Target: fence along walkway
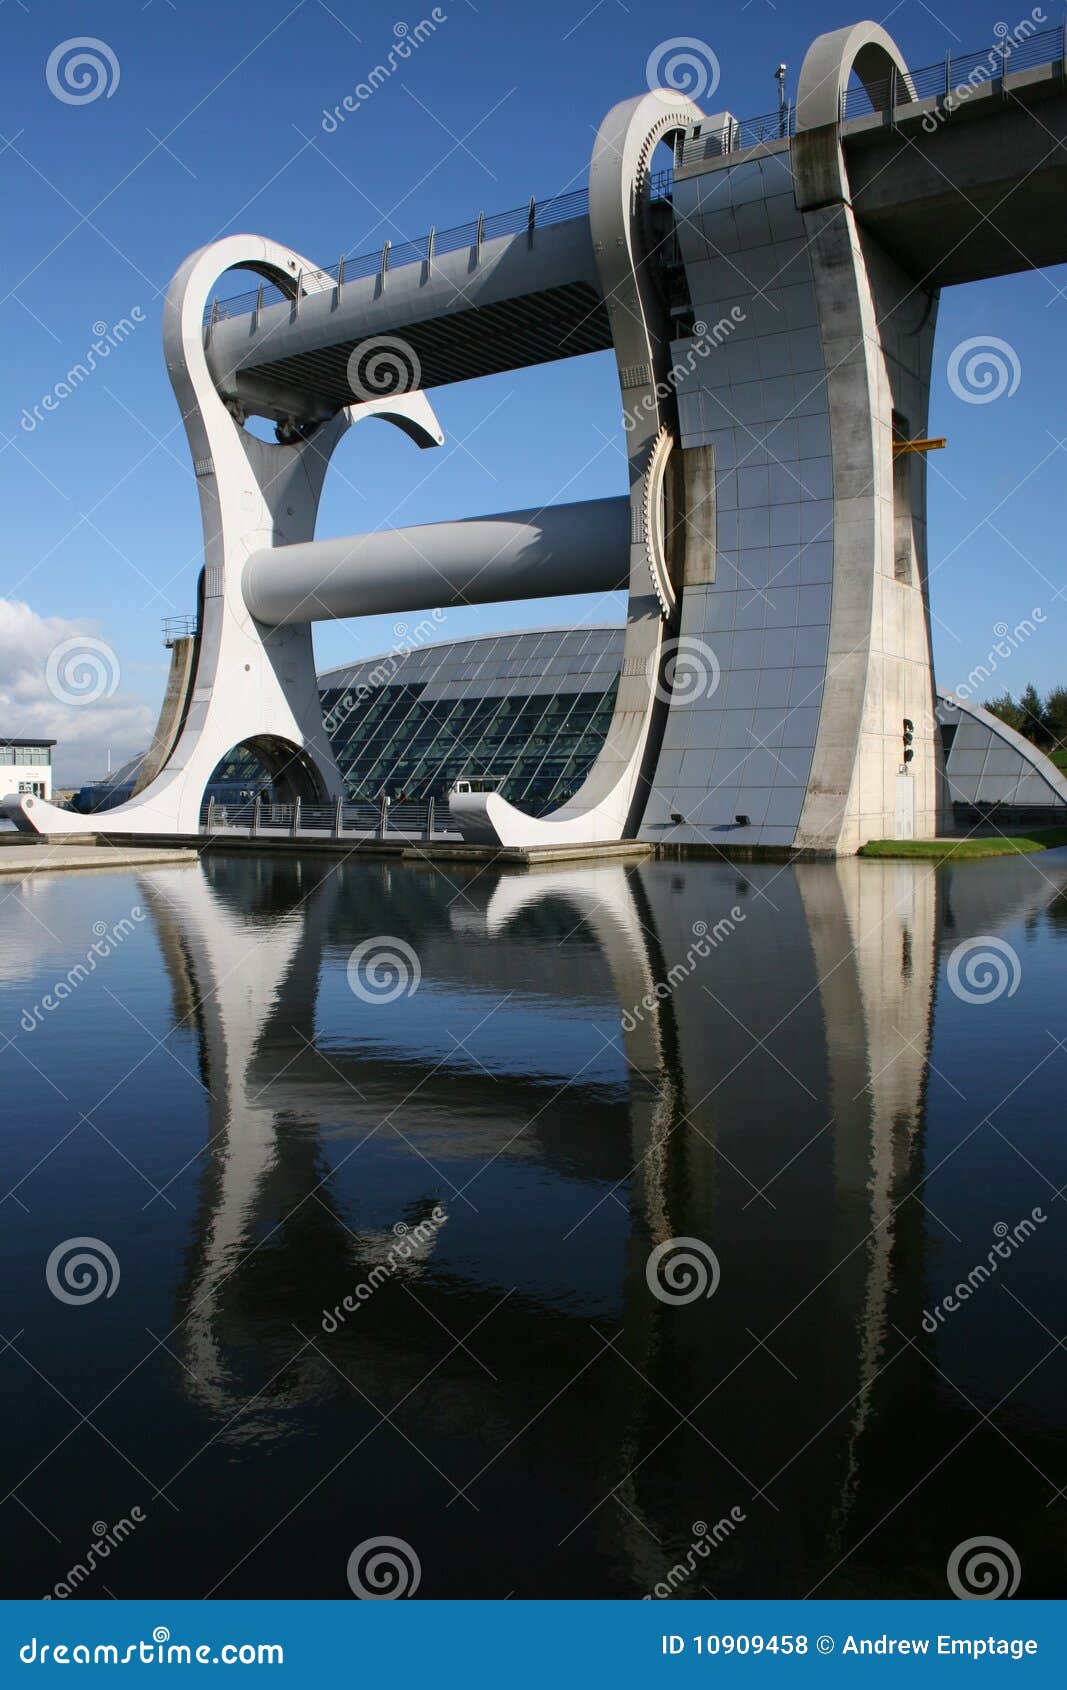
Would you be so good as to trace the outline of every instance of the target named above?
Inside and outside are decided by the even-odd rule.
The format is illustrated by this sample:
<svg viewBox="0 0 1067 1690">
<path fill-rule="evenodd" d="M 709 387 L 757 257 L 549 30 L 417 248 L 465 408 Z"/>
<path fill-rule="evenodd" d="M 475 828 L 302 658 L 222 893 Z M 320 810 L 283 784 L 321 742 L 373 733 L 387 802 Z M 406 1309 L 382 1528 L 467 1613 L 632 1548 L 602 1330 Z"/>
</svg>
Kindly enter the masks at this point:
<svg viewBox="0 0 1067 1690">
<path fill-rule="evenodd" d="M 858 83 L 842 92 L 840 121 L 899 108 L 927 98 L 950 100 L 965 90 L 1000 79 L 1008 73 L 1067 60 L 1067 23 L 1039 31 L 1026 20 L 1013 30 L 999 24 L 1000 38 L 989 47 L 945 58 L 932 65 L 909 71 L 907 81 L 897 76 L 870 91 Z M 480 248 L 484 241 L 546 227 L 588 215 L 588 190 L 583 188 L 487 216 L 481 212 L 475 221 L 396 244 L 388 241 L 369 252 L 341 259 L 335 265 L 313 272 L 317 280 L 341 286 L 346 282 L 385 274 L 389 269 L 412 263 L 432 264 L 435 258 L 467 247 Z M 682 166 L 716 154 L 727 154 L 789 138 L 795 133 L 796 109 L 792 102 L 755 118 L 735 119 L 718 130 L 681 138 L 676 149 L 675 163 Z M 227 299 L 213 299 L 204 316 L 209 323 L 257 312 L 288 297 L 270 283 Z M 653 198 L 670 198 L 673 186 L 671 170 L 655 172 L 650 183 Z M 303 292 L 299 276 L 294 285 Z"/>
<path fill-rule="evenodd" d="M 927 99 L 949 102 L 966 98 L 967 92 L 1011 73 L 1065 61 L 1067 54 L 1067 24 L 1039 31 L 1027 19 L 1013 30 L 998 24 L 999 39 L 990 47 L 958 55 L 951 54 L 933 64 L 909 71 L 907 80 L 897 74 L 868 88 L 856 81 L 841 94 L 839 121 L 891 112 Z M 758 117 L 732 120 L 718 129 L 680 138 L 675 151 L 675 163 L 680 167 L 717 154 L 727 154 L 793 137 L 796 129 L 796 108 L 791 102 Z"/>
<path fill-rule="evenodd" d="M 416 802 L 343 802 L 322 805 L 306 804 L 268 804 L 259 799 L 230 805 L 210 798 L 201 809 L 201 833 L 215 838 L 234 833 L 250 837 L 328 839 L 462 840 L 459 832 L 452 827 L 447 802 L 432 799 Z"/>
<path fill-rule="evenodd" d="M 310 273 L 318 282 L 332 282 L 338 287 L 353 281 L 386 274 L 389 270 L 413 263 L 429 264 L 445 254 L 470 248 L 480 249 L 483 243 L 504 236 L 526 233 L 531 239 L 537 230 L 588 215 L 588 191 L 585 187 L 540 201 L 531 198 L 527 205 L 487 216 L 481 213 L 476 221 L 443 230 L 433 230 L 415 240 L 395 243 L 386 240 L 382 246 L 362 254 L 342 257 L 336 264 Z M 274 284 L 266 283 L 257 288 L 225 299 L 213 299 L 204 316 L 211 323 L 250 314 L 287 298 Z M 672 173 L 662 170 L 651 176 L 652 198 L 670 198 Z M 295 279 L 294 288 L 303 280 Z"/>
</svg>

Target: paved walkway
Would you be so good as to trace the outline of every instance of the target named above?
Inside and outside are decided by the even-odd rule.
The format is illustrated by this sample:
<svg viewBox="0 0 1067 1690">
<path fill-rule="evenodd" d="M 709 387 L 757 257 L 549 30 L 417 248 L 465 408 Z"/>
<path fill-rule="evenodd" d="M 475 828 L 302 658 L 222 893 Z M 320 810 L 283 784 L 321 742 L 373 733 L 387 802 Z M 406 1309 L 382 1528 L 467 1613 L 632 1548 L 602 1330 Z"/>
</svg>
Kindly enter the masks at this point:
<svg viewBox="0 0 1067 1690">
<path fill-rule="evenodd" d="M 0 844 L 0 875 L 18 875 L 76 869 L 112 869 L 161 863 L 184 864 L 197 862 L 199 853 L 193 849 L 156 847 L 125 847 L 93 844 L 31 843 L 14 845 Z"/>
</svg>

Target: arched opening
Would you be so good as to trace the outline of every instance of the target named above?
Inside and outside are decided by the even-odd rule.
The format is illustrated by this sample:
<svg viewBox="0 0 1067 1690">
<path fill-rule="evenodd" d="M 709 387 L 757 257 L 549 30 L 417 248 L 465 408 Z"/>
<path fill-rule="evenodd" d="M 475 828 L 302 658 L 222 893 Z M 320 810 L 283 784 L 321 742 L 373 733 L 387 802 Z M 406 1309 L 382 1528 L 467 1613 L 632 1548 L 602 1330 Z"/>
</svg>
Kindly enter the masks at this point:
<svg viewBox="0 0 1067 1690">
<path fill-rule="evenodd" d="M 248 315 L 256 323 L 260 310 L 318 293 L 332 284 L 332 273 L 310 267 L 303 270 L 294 256 L 283 265 L 250 259 L 224 269 L 216 279 L 211 297 L 205 308 L 204 320 L 208 337 L 217 322 Z M 219 391 L 240 430 L 264 444 L 294 444 L 316 430 L 332 414 L 328 408 L 312 416 L 295 416 L 283 407 L 261 407 L 255 397 L 234 387 Z"/>
<path fill-rule="evenodd" d="M 261 734 L 238 743 L 218 763 L 205 789 L 204 798 L 226 803 L 244 803 L 260 797 L 266 802 L 291 805 L 297 801 L 314 804 L 328 802 L 328 793 L 315 763 L 306 752 L 280 737 Z"/>
<path fill-rule="evenodd" d="M 797 133 L 837 123 L 846 115 L 859 115 L 861 111 L 883 111 L 912 92 L 907 65 L 891 36 L 878 24 L 866 22 L 829 32 L 817 38 L 809 49 L 801 68 L 797 100 Z M 862 91 L 858 102 L 849 98 L 850 85 Z"/>
</svg>

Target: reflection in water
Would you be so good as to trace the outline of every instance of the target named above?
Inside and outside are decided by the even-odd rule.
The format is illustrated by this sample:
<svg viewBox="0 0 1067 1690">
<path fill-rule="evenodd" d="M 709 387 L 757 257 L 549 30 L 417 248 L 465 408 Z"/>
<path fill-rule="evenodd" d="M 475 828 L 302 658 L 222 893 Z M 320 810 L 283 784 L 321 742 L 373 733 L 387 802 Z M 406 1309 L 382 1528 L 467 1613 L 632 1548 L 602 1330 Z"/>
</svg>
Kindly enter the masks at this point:
<svg viewBox="0 0 1067 1690">
<path fill-rule="evenodd" d="M 975 1131 L 974 1111 L 931 1151 L 963 1094 L 932 1055 L 942 951 L 970 934 L 1024 931 L 1039 949 L 1062 918 L 1066 872 L 1001 863 L 954 870 L 850 861 L 785 867 L 655 863 L 544 867 L 524 874 L 219 855 L 194 872 L 143 871 L 137 878 L 167 967 L 174 1025 L 194 1029 L 202 1090 L 188 1089 L 186 1251 L 160 1322 L 171 1331 L 158 1407 L 169 1453 L 148 1463 L 181 1511 L 126 1578 L 121 1593 L 342 1594 L 350 1548 L 372 1534 L 405 1537 L 423 1561 L 422 1595 L 639 1595 L 665 1585 L 674 1595 L 941 1594 L 947 1550 L 979 1529 L 1030 1540 L 1052 1566 L 1054 1521 L 1023 1527 L 1034 1510 L 991 1432 L 949 1460 L 975 1416 L 945 1380 L 943 1354 L 922 1331 L 924 1296 L 974 1257 L 969 1205 L 986 1212 L 965 1150 L 946 1199 L 927 1186 Z M 714 1296 L 679 1304 L 652 1294 L 646 1270 L 651 1249 L 675 1237 L 711 1246 L 722 1274 Z M 402 938 L 419 956 L 419 989 L 366 1003 L 348 988 L 350 951 L 372 934 Z M 706 1557 L 689 1552 L 707 1525 L 734 1522 Z M 974 1490 L 973 1453 L 988 1499 L 975 1520 L 960 1503 Z M 173 1227 L 158 1246 L 173 1261 Z"/>
</svg>

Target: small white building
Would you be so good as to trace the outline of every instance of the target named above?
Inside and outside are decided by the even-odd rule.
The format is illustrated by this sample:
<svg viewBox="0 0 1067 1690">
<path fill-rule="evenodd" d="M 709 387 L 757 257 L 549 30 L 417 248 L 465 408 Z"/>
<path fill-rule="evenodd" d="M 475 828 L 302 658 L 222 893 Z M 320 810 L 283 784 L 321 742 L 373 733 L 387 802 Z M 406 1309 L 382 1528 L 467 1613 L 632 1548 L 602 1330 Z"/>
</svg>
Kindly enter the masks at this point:
<svg viewBox="0 0 1067 1690">
<path fill-rule="evenodd" d="M 50 801 L 52 797 L 52 750 L 56 740 L 13 738 L 0 736 L 0 798 L 13 794 L 28 794 Z"/>
</svg>

